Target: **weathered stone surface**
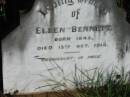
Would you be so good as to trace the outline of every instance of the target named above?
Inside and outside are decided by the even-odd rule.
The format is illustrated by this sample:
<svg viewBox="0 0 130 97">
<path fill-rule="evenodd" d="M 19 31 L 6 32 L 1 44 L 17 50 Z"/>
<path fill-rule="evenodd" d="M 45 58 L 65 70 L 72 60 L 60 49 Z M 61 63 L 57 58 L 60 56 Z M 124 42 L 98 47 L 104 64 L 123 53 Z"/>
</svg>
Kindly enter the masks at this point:
<svg viewBox="0 0 130 97">
<path fill-rule="evenodd" d="M 36 0 L 33 9 L 25 15 L 21 16 L 21 25 L 12 32 L 2 41 L 3 53 L 3 64 L 4 86 L 4 92 L 7 93 L 17 90 L 21 93 L 37 92 L 46 91 L 53 91 L 54 87 L 57 86 L 55 81 L 62 83 L 61 87 L 58 87 L 58 89 L 70 88 L 74 88 L 73 84 L 69 80 L 73 81 L 75 74 L 75 68 L 78 68 L 78 70 L 89 71 L 90 69 L 90 73 L 94 72 L 95 68 L 99 68 L 106 73 L 116 66 L 120 68 L 122 65 L 126 67 L 126 71 L 129 71 L 129 67 L 130 63 L 129 59 L 130 55 L 129 48 L 130 50 L 130 43 L 129 39 L 130 35 L 130 24 L 127 23 L 125 19 L 125 12 L 121 9 L 117 7 L 113 0 L 99 0 L 95 1 L 81 0 L 54 0 L 56 1 L 51 0 L 50 2 L 42 0 Z M 82 3 L 78 1 L 83 1 Z M 64 87 L 64 83 L 66 84 Z M 77 71 L 79 73 L 81 72 Z"/>
</svg>

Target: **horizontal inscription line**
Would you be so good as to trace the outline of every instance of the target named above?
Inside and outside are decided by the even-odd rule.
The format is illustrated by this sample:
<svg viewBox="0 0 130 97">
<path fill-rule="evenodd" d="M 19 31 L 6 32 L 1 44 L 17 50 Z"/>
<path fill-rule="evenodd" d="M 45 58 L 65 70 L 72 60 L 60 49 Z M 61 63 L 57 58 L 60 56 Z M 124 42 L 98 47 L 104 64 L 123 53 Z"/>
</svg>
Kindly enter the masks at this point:
<svg viewBox="0 0 130 97">
<path fill-rule="evenodd" d="M 77 53 L 81 53 L 78 51 L 74 51 L 76 52 L 63 52 L 66 54 Z"/>
</svg>

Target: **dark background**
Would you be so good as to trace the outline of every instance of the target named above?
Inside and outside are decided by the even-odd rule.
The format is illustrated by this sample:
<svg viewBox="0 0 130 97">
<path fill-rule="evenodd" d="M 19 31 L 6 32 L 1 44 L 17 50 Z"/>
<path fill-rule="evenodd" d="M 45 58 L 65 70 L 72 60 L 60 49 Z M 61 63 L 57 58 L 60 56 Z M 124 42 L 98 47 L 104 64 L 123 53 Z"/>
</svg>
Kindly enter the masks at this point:
<svg viewBox="0 0 130 97">
<path fill-rule="evenodd" d="M 24 10 L 29 11 L 27 10 L 31 9 L 32 6 L 34 2 L 34 0 L 6 0 L 5 8 L 5 12 L 6 16 L 0 16 L 0 91 L 4 92 L 3 91 L 3 83 L 2 78 L 3 80 L 2 71 L 2 56 L 1 52 L 2 54 L 1 49 L 1 40 L 5 38 L 6 36 L 7 35 L 20 24 L 20 19 L 19 10 Z"/>
<path fill-rule="evenodd" d="M 6 0 L 5 8 L 5 12 L 6 16 L 0 16 L 0 38 L 1 40 L 9 33 L 14 29 L 20 24 L 20 19 L 19 10 L 24 10 L 29 11 L 27 10 L 31 9 L 32 6 L 34 2 L 34 0 Z M 123 3 L 123 8 L 127 11 L 127 15 L 126 19 L 130 24 L 130 0 L 124 0 Z M 3 79 L 2 74 L 2 60 L 1 47 L 1 43 L 0 45 L 0 91 L 3 91 L 3 84 L 2 77 Z"/>
</svg>

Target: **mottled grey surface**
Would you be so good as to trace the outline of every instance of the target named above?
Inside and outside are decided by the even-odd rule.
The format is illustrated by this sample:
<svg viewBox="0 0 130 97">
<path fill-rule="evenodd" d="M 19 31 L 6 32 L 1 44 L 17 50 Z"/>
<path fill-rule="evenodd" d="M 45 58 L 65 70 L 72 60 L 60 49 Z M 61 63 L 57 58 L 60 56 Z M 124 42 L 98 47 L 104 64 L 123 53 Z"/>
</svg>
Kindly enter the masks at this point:
<svg viewBox="0 0 130 97">
<path fill-rule="evenodd" d="M 88 70 L 99 67 L 105 71 L 109 71 L 112 67 L 116 66 L 120 68 L 121 64 L 122 65 L 126 66 L 126 71 L 129 71 L 130 60 L 129 62 L 130 54 L 129 50 L 130 48 L 130 24 L 127 23 L 125 19 L 126 15 L 125 11 L 122 9 L 117 7 L 115 2 L 112 0 L 89 0 L 91 1 L 86 0 L 85 3 L 80 4 L 76 2 L 79 0 L 61 0 L 63 1 L 61 5 L 54 8 L 53 9 L 52 5 L 59 0 L 36 0 L 34 5 L 31 11 L 24 15 L 21 15 L 21 22 L 20 26 L 13 31 L 2 41 L 3 57 L 3 63 L 4 85 L 4 93 L 12 92 L 18 89 L 22 93 L 48 91 L 52 90 L 52 87 L 41 87 L 45 85 L 52 84 L 51 79 L 59 81 L 62 83 L 66 83 L 67 86 L 64 88 L 73 88 L 73 86 L 67 79 L 73 80 L 75 63 L 80 69 Z M 109 25 L 113 28 L 110 30 L 84 32 L 72 32 L 71 30 L 72 26 L 82 27 L 87 26 L 94 26 L 97 25 Z M 36 27 L 47 29 L 47 28 L 64 27 L 66 30 L 62 33 L 40 34 L 36 34 Z M 51 45 L 55 48 L 52 50 L 46 50 L 38 51 L 36 47 L 45 45 Z M 80 9 L 79 19 L 77 20 L 71 16 L 71 12 L 76 10 Z M 87 36 L 85 37 L 91 36 L 93 40 L 86 40 L 78 41 L 74 39 L 78 36 Z M 54 39 L 61 37 L 70 37 L 73 39 L 70 41 L 63 41 L 55 42 Z M 65 58 L 68 57 L 68 60 L 56 61 L 45 61 L 45 59 L 58 58 Z M 65 45 L 67 44 L 71 45 L 72 49 L 61 49 L 56 48 L 60 45 Z M 97 47 L 93 45 L 102 42 L 106 42 L 107 46 L 105 47 Z M 89 45 L 89 47 L 84 47 L 80 49 L 76 48 L 75 45 L 80 44 L 84 44 L 84 43 Z M 64 89 L 61 86 L 60 89 Z M 83 56 L 83 59 L 80 58 Z M 74 3 L 74 5 L 70 5 Z M 95 58 L 91 57 L 95 56 Z M 108 12 L 105 14 L 103 13 Z"/>
</svg>

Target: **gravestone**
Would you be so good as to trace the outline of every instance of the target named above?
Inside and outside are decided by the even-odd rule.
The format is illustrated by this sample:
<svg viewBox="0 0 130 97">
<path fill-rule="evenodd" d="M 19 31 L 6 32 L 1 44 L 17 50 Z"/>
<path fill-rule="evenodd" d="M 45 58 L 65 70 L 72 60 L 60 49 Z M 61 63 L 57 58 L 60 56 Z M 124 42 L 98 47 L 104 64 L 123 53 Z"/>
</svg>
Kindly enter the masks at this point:
<svg viewBox="0 0 130 97">
<path fill-rule="evenodd" d="M 103 70 L 105 74 L 106 73 L 112 70 L 113 67 L 118 67 L 122 66 L 127 67 L 125 71 L 129 71 L 129 66 L 130 62 L 129 59 L 130 55 L 129 48 L 129 36 L 130 26 L 125 19 L 125 11 L 122 9 L 117 7 L 113 0 L 77 0 L 54 0 L 47 2 L 40 0 L 36 0 L 32 10 L 25 15 L 21 16 L 21 24 L 13 31 L 2 41 L 3 55 L 3 72 L 4 88 L 4 92 L 7 93 L 13 92 L 17 90 L 21 93 L 27 93 L 48 91 L 52 91 L 56 89 L 74 89 L 74 83 L 73 85 L 75 75 L 84 71 L 90 72 L 90 75 L 93 75 L 93 72 L 97 69 Z M 47 10 L 48 11 L 44 10 L 46 5 Z"/>
</svg>

